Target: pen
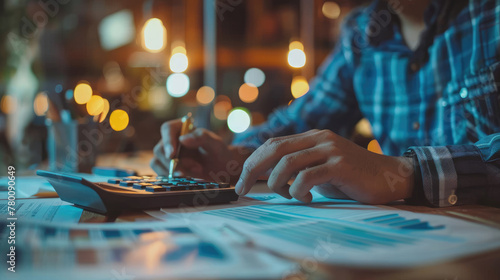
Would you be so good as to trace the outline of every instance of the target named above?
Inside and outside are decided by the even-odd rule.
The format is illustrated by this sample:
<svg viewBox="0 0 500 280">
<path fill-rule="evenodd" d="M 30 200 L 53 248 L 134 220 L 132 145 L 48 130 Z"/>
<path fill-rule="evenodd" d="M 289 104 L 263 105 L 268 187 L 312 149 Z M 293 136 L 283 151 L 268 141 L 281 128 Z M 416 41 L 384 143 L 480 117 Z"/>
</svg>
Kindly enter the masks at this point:
<svg viewBox="0 0 500 280">
<path fill-rule="evenodd" d="M 180 134 L 180 136 L 187 134 L 194 130 L 194 121 L 191 113 L 188 113 L 187 115 L 182 118 L 182 126 Z M 173 174 L 179 161 L 179 157 L 181 145 L 182 144 L 178 143 L 177 150 L 175 157 L 170 160 L 169 171 L 169 179 L 173 178 Z"/>
</svg>

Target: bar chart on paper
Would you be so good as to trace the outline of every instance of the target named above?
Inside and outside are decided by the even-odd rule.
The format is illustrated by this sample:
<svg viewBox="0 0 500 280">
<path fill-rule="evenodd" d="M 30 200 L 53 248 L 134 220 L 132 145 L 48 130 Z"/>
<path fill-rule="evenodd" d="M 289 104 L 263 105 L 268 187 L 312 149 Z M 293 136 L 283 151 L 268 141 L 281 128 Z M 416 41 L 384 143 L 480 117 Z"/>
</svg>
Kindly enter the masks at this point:
<svg viewBox="0 0 500 280">
<path fill-rule="evenodd" d="M 431 226 L 428 221 L 423 221 L 419 219 L 408 219 L 399 215 L 397 212 L 392 214 L 388 214 L 364 219 L 361 221 L 368 223 L 372 223 L 378 225 L 390 227 L 397 229 L 425 230 L 431 230 L 442 229 L 446 226 L 444 225 Z"/>
<path fill-rule="evenodd" d="M 315 250 L 322 249 L 336 254 L 329 254 L 324 261 L 328 263 L 340 263 L 364 266 L 413 266 L 462 256 L 500 247 L 500 230 L 477 224 L 444 216 L 414 213 L 383 207 L 368 206 L 367 209 L 347 206 L 329 208 L 322 205 L 297 205 L 267 204 L 209 211 L 203 213 L 216 219 L 231 220 L 262 246 L 267 246 L 284 254 L 306 257 L 313 257 Z M 391 254 L 387 254 L 387 249 L 391 250 Z"/>
</svg>

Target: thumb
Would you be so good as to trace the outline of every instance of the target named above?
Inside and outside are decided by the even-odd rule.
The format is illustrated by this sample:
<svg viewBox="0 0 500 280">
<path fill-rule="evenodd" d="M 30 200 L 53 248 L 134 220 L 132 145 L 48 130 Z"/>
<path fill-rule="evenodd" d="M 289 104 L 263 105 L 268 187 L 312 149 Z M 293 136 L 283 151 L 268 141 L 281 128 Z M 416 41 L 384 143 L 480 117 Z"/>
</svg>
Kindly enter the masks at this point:
<svg viewBox="0 0 500 280">
<path fill-rule="evenodd" d="M 217 154 L 221 152 L 225 146 L 225 144 L 220 136 L 206 129 L 200 128 L 196 128 L 193 132 L 183 135 L 178 138 L 181 144 L 188 148 L 194 149 L 198 149 L 200 148 L 204 151 L 209 154 Z"/>
</svg>

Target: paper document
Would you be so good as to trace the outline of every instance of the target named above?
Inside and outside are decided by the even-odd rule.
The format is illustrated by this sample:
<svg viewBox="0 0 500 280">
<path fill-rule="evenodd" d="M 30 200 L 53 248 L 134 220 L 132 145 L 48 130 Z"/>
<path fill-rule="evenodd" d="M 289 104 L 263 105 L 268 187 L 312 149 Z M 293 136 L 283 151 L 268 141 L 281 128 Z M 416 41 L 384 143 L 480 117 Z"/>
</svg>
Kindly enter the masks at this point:
<svg viewBox="0 0 500 280">
<path fill-rule="evenodd" d="M 226 223 L 242 231 L 257 244 L 288 256 L 303 258 L 312 258 L 320 262 L 353 266 L 374 267 L 404 267 L 420 265 L 451 259 L 485 251 L 500 248 L 500 230 L 486 226 L 457 219 L 438 215 L 421 214 L 399 210 L 386 206 L 365 205 L 349 200 L 331 200 L 315 195 L 314 203 L 304 204 L 296 201 L 279 198 L 268 199 L 264 201 L 257 200 L 254 205 L 244 204 L 239 206 L 235 204 L 217 209 L 211 209 L 211 205 L 203 211 L 179 213 L 179 209 L 174 211 L 163 209 L 166 217 L 176 215 L 178 219 L 210 229 L 222 227 Z M 214 229 L 214 236 L 219 233 Z"/>
<path fill-rule="evenodd" d="M 45 178 L 38 176 L 21 176 L 16 178 L 16 198 L 28 198 L 38 193 L 43 192 L 55 192 L 55 191 L 51 184 Z M 94 182 L 103 182 L 108 181 L 109 177 L 100 176 L 91 174 L 81 173 L 64 173 L 84 178 L 89 181 Z M 9 181 L 7 177 L 0 177 L 0 199 L 6 199 L 7 197 L 8 183 Z"/>
<path fill-rule="evenodd" d="M 23 255 L 17 264 L 18 272 L 8 274 L 8 279 L 67 279 L 70 274 L 72 280 L 81 279 L 237 279 L 283 278 L 283 271 L 289 271 L 293 264 L 282 261 L 266 254 L 257 254 L 244 249 L 236 250 L 226 242 L 220 242 L 204 235 L 204 228 L 171 222 L 148 222 L 97 224 L 78 224 L 31 222 L 22 225 L 17 232 L 17 240 L 23 240 L 18 247 L 18 255 Z M 8 273 L 4 268 L 0 273 L 0 279 L 6 279 L 4 274 Z M 5 242 L 0 245 L 3 253 L 5 249 Z M 2 220 L 0 226 L 5 227 Z"/>
<path fill-rule="evenodd" d="M 23 221 L 30 220 L 53 222 L 60 222 L 77 223 L 80 219 L 83 210 L 72 205 L 72 204 L 65 202 L 58 198 L 42 198 L 38 199 L 15 199 L 15 213 L 17 218 Z M 6 200 L 0 200 L 0 217 L 7 215 L 8 211 L 7 207 L 8 207 Z"/>
</svg>

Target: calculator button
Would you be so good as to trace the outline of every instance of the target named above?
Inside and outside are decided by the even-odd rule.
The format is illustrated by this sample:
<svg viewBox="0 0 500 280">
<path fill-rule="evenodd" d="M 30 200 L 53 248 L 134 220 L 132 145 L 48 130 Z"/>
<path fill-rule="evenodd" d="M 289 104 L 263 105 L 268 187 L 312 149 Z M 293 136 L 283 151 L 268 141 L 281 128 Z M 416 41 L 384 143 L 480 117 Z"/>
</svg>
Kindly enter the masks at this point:
<svg viewBox="0 0 500 280">
<path fill-rule="evenodd" d="M 110 179 L 109 178 L 108 183 L 113 184 L 118 184 L 122 181 L 119 179 Z"/>
<path fill-rule="evenodd" d="M 152 186 L 152 184 L 148 183 L 134 183 L 133 186 L 134 189 L 144 189 L 148 186 Z"/>
<path fill-rule="evenodd" d="M 129 176 L 125 178 L 127 179 L 134 180 L 138 180 L 142 179 L 142 177 L 136 176 Z"/>
<path fill-rule="evenodd" d="M 230 184 L 228 183 L 220 182 L 219 184 L 219 188 L 229 188 L 230 186 Z"/>
<path fill-rule="evenodd" d="M 135 185 L 133 184 L 139 182 L 137 181 L 123 181 L 119 183 L 120 186 L 124 186 L 129 187 Z"/>
<path fill-rule="evenodd" d="M 212 189 L 219 188 L 219 184 L 213 183 L 207 183 L 209 184 L 204 184 L 204 187 L 207 189 Z"/>
<path fill-rule="evenodd" d="M 196 184 L 190 183 L 192 184 L 186 184 L 186 189 L 193 190 L 198 189 L 202 189 L 205 187 L 202 185 Z"/>
<path fill-rule="evenodd" d="M 169 186 L 174 184 L 167 182 L 157 182 L 154 184 L 162 186 Z"/>
<path fill-rule="evenodd" d="M 199 178 L 193 178 L 190 180 L 196 181 L 200 183 L 206 183 L 207 181 L 203 179 Z"/>
<path fill-rule="evenodd" d="M 175 191 L 186 190 L 186 187 L 179 186 L 175 186 L 171 185 L 169 186 L 165 186 L 164 188 L 168 191 Z"/>
<path fill-rule="evenodd" d="M 122 181 L 133 181 L 136 179 L 127 178 L 123 178 Z"/>
<path fill-rule="evenodd" d="M 149 192 L 165 192 L 166 190 L 167 189 L 161 186 L 155 185 L 149 185 L 151 186 L 146 186 L 146 189 L 145 190 Z"/>
<path fill-rule="evenodd" d="M 146 182 L 150 183 L 158 181 L 157 179 L 149 178 L 145 179 L 143 179 L 140 181 L 145 182 Z"/>
</svg>

